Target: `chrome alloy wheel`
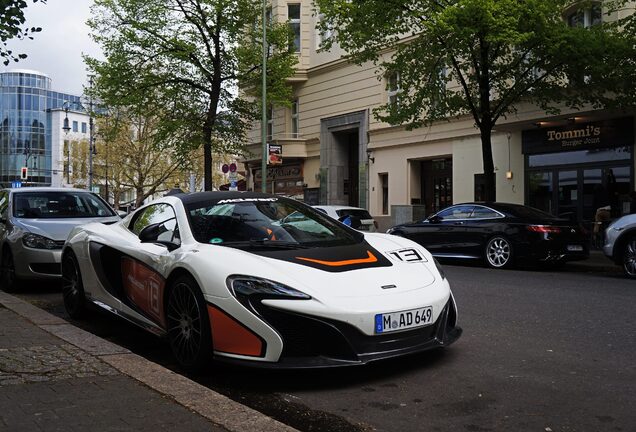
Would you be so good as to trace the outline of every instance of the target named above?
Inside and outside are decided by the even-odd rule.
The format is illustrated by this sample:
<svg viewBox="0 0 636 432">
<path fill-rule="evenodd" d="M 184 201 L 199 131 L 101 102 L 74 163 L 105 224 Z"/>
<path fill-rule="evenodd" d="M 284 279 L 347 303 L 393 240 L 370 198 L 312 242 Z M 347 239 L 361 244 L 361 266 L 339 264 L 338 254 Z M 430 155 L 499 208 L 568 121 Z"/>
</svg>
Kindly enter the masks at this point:
<svg viewBox="0 0 636 432">
<path fill-rule="evenodd" d="M 623 257 L 623 267 L 625 272 L 628 276 L 632 278 L 636 278 L 636 235 L 630 238 L 625 246 Z"/>
<path fill-rule="evenodd" d="M 486 258 L 489 265 L 494 268 L 501 268 L 509 264 L 512 256 L 512 251 L 509 241 L 502 237 L 493 237 L 488 243 L 486 249 Z"/>
</svg>

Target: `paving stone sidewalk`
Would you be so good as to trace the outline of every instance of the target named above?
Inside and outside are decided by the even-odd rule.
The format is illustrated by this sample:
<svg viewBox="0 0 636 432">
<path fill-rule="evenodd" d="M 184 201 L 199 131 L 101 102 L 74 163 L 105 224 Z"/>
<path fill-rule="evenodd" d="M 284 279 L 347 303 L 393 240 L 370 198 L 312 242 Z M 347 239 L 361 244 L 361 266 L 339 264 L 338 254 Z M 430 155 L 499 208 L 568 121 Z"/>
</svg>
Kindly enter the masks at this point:
<svg viewBox="0 0 636 432">
<path fill-rule="evenodd" d="M 0 432 L 38 431 L 178 431 L 243 432 L 247 431 L 270 432 L 299 432 L 290 427 L 112 343 L 83 330 L 20 299 L 0 291 Z"/>
<path fill-rule="evenodd" d="M 0 431 L 28 431 L 226 431 L 208 420 L 117 370 L 103 361 L 52 335 L 0 304 Z"/>
</svg>

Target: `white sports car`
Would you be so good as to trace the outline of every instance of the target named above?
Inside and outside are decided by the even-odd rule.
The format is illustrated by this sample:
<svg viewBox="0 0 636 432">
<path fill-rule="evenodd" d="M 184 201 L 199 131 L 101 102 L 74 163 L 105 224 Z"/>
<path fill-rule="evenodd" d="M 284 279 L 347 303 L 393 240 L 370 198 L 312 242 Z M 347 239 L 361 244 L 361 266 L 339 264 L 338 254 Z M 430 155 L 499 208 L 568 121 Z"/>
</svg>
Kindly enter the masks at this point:
<svg viewBox="0 0 636 432">
<path fill-rule="evenodd" d="M 296 368 L 354 365 L 449 345 L 460 337 L 462 330 L 457 325 L 457 309 L 448 283 L 441 269 L 429 252 L 410 240 L 385 234 L 365 234 L 352 229 L 295 200 L 260 193 L 203 192 L 165 197 L 141 208 L 118 223 L 111 225 L 92 223 L 73 229 L 64 247 L 62 262 L 64 304 L 71 317 L 86 316 L 86 303 L 91 302 L 155 333 L 167 336 L 175 356 L 182 367 L 192 369 L 203 367 L 213 358 L 248 365 Z"/>
</svg>

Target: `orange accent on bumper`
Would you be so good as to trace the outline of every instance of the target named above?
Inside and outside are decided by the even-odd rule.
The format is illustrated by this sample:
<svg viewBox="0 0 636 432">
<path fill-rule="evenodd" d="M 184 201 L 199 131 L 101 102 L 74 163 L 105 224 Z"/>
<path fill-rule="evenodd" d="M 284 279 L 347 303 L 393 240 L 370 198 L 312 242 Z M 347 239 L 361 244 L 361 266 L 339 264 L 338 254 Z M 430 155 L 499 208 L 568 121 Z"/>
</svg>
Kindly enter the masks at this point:
<svg viewBox="0 0 636 432">
<path fill-rule="evenodd" d="M 264 346 L 262 341 L 259 337 L 223 311 L 209 304 L 207 306 L 209 318 L 211 324 L 213 344 L 215 350 L 227 353 L 234 354 L 258 357 L 263 356 L 264 352 Z"/>
<path fill-rule="evenodd" d="M 301 257 L 296 257 L 296 259 L 307 261 L 327 266 L 331 266 L 334 267 L 351 265 L 369 263 L 377 262 L 379 260 L 375 256 L 371 251 L 367 251 L 368 256 L 365 258 L 348 260 L 336 261 L 327 261 Z"/>
</svg>

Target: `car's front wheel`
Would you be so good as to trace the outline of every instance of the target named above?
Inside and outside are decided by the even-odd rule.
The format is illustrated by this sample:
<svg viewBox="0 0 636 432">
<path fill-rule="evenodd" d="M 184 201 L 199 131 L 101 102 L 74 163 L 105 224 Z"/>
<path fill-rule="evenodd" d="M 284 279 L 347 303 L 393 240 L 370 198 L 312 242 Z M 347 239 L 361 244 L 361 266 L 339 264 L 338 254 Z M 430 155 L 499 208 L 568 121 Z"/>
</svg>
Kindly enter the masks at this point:
<svg viewBox="0 0 636 432">
<path fill-rule="evenodd" d="M 80 269 L 77 260 L 71 252 L 65 254 L 62 261 L 62 290 L 64 305 L 69 316 L 74 319 L 82 319 L 86 314 L 86 299 Z"/>
<path fill-rule="evenodd" d="M 631 278 L 636 278 L 636 235 L 632 235 L 627 241 L 624 247 L 623 258 L 623 268 L 626 275 Z"/>
<path fill-rule="evenodd" d="M 168 293 L 166 306 L 168 338 L 173 353 L 177 361 L 184 369 L 194 371 L 199 370 L 208 365 L 212 357 L 212 344 L 211 331 L 207 309 L 204 298 L 197 284 L 191 276 L 183 276 L 175 280 Z"/>
<path fill-rule="evenodd" d="M 5 292 L 15 292 L 19 290 L 20 286 L 20 282 L 16 275 L 14 262 L 12 253 L 5 245 L 6 249 L 2 252 L 2 259 L 0 263 L 0 284 L 2 288 Z"/>
<path fill-rule="evenodd" d="M 502 236 L 495 236 L 487 242 L 485 250 L 485 256 L 487 265 L 492 268 L 503 268 L 511 265 L 513 257 L 513 251 L 509 240 Z"/>
</svg>

